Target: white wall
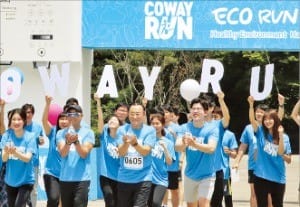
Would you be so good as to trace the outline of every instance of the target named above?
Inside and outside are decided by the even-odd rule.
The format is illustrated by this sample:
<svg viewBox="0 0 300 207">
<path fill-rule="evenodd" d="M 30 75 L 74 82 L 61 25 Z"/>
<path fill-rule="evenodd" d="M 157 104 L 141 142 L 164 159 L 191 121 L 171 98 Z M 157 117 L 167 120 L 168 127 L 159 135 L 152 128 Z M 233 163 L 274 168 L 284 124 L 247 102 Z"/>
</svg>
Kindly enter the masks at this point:
<svg viewBox="0 0 300 207">
<path fill-rule="evenodd" d="M 93 50 L 82 49 L 82 62 L 70 62 L 70 69 L 68 91 L 68 95 L 65 97 L 61 96 L 56 87 L 55 91 L 55 95 L 53 97 L 53 103 L 57 103 L 63 107 L 67 98 L 72 97 L 76 97 L 83 109 L 84 117 L 85 122 L 90 123 L 91 81 L 90 79 L 91 69 L 93 62 Z M 21 93 L 18 99 L 14 102 L 6 104 L 5 110 L 6 112 L 13 108 L 20 107 L 26 103 L 32 103 L 35 107 L 35 113 L 34 120 L 40 122 L 42 117 L 43 110 L 45 102 L 45 92 L 40 75 L 38 69 L 33 69 L 33 62 L 13 62 L 12 66 L 0 66 L 0 75 L 7 69 L 11 67 L 17 67 L 21 69 L 24 75 L 24 81 L 21 87 Z M 61 66 L 63 62 L 51 62 L 52 65 L 56 64 L 61 72 Z M 7 120 L 5 120 L 5 121 L 7 125 Z"/>
</svg>

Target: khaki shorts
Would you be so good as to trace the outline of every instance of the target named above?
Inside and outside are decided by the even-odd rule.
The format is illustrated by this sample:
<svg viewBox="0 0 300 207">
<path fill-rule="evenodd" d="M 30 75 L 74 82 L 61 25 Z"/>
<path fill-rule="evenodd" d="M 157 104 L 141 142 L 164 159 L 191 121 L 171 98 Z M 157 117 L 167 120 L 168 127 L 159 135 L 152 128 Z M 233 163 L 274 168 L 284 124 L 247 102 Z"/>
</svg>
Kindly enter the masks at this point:
<svg viewBox="0 0 300 207">
<path fill-rule="evenodd" d="M 214 190 L 215 178 L 215 177 L 208 178 L 198 181 L 193 180 L 189 178 L 186 176 L 184 176 L 184 200 L 189 203 L 191 203 L 195 202 L 201 198 L 205 198 L 209 200 L 211 200 L 212 195 Z"/>
</svg>

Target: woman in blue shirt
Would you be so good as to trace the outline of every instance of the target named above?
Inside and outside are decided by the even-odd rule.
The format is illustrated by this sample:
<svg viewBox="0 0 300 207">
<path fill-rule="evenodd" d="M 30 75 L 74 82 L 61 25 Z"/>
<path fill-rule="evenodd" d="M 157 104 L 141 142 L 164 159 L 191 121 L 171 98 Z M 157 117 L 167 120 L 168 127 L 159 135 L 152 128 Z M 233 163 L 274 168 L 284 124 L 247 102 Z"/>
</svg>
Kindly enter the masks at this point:
<svg viewBox="0 0 300 207">
<path fill-rule="evenodd" d="M 257 139 L 257 156 L 256 165 L 254 171 L 255 178 L 254 181 L 254 188 L 257 199 L 257 207 L 266 207 L 268 204 L 268 194 L 271 195 L 273 207 L 283 207 L 283 201 L 285 189 L 286 178 L 285 165 L 283 155 L 290 153 L 289 142 L 289 138 L 284 132 L 280 119 L 276 111 L 272 110 L 266 111 L 263 117 L 262 124 L 261 126 L 254 118 L 254 100 L 252 96 L 248 96 L 249 108 L 249 115 L 250 121 L 256 135 Z"/>
<path fill-rule="evenodd" d="M 116 140 L 117 136 L 117 131 L 119 127 L 122 123 L 115 114 L 109 118 L 108 123 L 104 125 L 103 115 L 100 98 L 95 93 L 94 98 L 97 102 L 98 120 L 98 130 L 100 134 L 100 176 L 99 178 L 101 190 L 102 190 L 106 207 L 117 207 L 117 179 L 120 162 L 117 144 Z"/>
<path fill-rule="evenodd" d="M 148 202 L 148 207 L 160 207 L 162 204 L 163 198 L 168 186 L 168 174 L 167 170 L 168 170 L 167 166 L 172 164 L 172 163 L 176 158 L 175 156 L 174 143 L 165 137 L 165 133 L 164 128 L 165 121 L 164 117 L 160 114 L 156 114 L 151 116 L 151 125 L 155 128 L 156 132 L 156 142 L 154 146 L 151 150 L 152 160 L 152 185 Z"/>
<path fill-rule="evenodd" d="M 47 207 L 56 207 L 59 205 L 60 195 L 59 182 L 59 178 L 61 166 L 61 158 L 57 148 L 55 138 L 58 131 L 69 126 L 69 122 L 66 113 L 63 112 L 58 115 L 56 126 L 52 126 L 48 119 L 48 114 L 50 106 L 52 99 L 49 95 L 45 97 L 46 102 L 43 114 L 42 120 L 43 126 L 45 133 L 49 140 L 49 149 L 47 158 L 45 166 L 45 172 L 43 176 L 45 186 L 45 190 L 47 195 Z"/>
<path fill-rule="evenodd" d="M 6 166 L 5 163 L 2 163 L 2 159 L 0 159 L 0 195 L 0 202 L 2 206 L 2 207 L 6 207 L 8 206 L 7 201 L 7 195 L 5 187 L 5 180 L 4 182 Z M 5 102 L 4 100 L 0 98 L 0 141 L 1 143 L 2 136 L 4 133 L 6 129 L 4 122 L 4 114 Z M 2 154 L 2 150 L 0 150 L 0 154 Z"/>
<path fill-rule="evenodd" d="M 5 177 L 6 189 L 8 197 L 8 203 L 10 207 L 26 207 L 26 202 L 29 198 L 35 181 L 34 174 L 34 168 L 32 160 L 33 155 L 36 153 L 37 148 L 34 137 L 34 134 L 23 129 L 26 124 L 26 116 L 25 112 L 20 109 L 14 109 L 10 112 L 9 121 L 9 125 L 11 130 L 6 131 L 3 135 L 1 140 L 2 158 L 3 162 L 7 162 L 7 165 Z"/>
</svg>

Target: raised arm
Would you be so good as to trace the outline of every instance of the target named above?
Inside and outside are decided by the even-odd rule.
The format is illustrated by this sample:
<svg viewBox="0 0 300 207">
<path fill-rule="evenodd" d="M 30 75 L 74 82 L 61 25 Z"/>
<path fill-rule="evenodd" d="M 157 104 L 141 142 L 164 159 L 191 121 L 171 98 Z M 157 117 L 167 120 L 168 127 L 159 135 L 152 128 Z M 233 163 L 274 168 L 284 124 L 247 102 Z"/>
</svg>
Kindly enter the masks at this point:
<svg viewBox="0 0 300 207">
<path fill-rule="evenodd" d="M 299 113 L 300 109 L 300 97 L 298 101 L 293 108 L 291 115 L 292 119 L 295 121 L 298 126 L 300 126 L 300 117 Z"/>
<path fill-rule="evenodd" d="M 44 130 L 46 135 L 49 135 L 51 131 L 51 128 L 52 126 L 48 120 L 49 110 L 51 102 L 53 98 L 50 96 L 45 96 L 45 105 L 42 117 L 42 122 Z"/>
<path fill-rule="evenodd" d="M 284 109 L 285 97 L 282 95 L 278 93 L 278 105 L 279 103 L 278 110 L 278 116 L 281 121 L 284 117 Z"/>
<path fill-rule="evenodd" d="M 284 130 L 283 126 L 280 125 L 278 128 L 279 136 L 279 141 L 278 150 L 278 154 L 282 156 L 284 153 L 284 140 L 283 133 L 284 135 Z"/>
<path fill-rule="evenodd" d="M 224 100 L 224 96 L 225 96 L 223 92 L 221 91 L 217 93 L 218 99 L 223 116 L 222 123 L 224 128 L 227 128 L 229 126 L 230 120 L 230 115 L 229 110 Z"/>
<path fill-rule="evenodd" d="M 257 121 L 255 119 L 254 103 L 254 98 L 251 96 L 248 97 L 249 109 L 249 120 L 251 125 L 252 125 L 254 132 L 256 132 L 259 125 Z"/>
<path fill-rule="evenodd" d="M 96 99 L 97 105 L 98 121 L 98 130 L 100 134 L 103 132 L 104 122 L 103 115 L 103 111 L 102 109 L 100 97 L 95 93 L 94 96 L 95 101 Z"/>
</svg>

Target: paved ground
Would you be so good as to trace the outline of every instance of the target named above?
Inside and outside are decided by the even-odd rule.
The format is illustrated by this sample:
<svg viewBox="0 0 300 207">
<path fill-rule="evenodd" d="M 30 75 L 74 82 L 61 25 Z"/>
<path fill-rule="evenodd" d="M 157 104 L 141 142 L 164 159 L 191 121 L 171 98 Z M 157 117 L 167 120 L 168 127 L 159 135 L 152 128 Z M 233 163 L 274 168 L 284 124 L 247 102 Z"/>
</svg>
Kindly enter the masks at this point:
<svg viewBox="0 0 300 207">
<path fill-rule="evenodd" d="M 287 165 L 287 181 L 285 197 L 284 202 L 284 207 L 299 207 L 298 198 L 298 191 L 297 191 L 299 183 L 300 176 L 299 171 L 300 164 L 299 155 L 293 155 L 291 164 Z M 249 197 L 250 193 L 249 186 L 247 183 L 247 157 L 244 157 L 241 163 L 239 174 L 240 176 L 240 180 L 232 184 L 234 207 L 249 207 Z M 95 201 L 89 201 L 88 207 L 105 207 L 103 200 L 97 200 Z M 39 201 L 37 207 L 46 207 L 46 201 Z"/>
</svg>

